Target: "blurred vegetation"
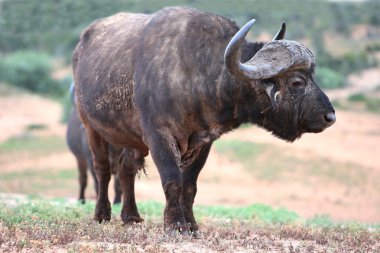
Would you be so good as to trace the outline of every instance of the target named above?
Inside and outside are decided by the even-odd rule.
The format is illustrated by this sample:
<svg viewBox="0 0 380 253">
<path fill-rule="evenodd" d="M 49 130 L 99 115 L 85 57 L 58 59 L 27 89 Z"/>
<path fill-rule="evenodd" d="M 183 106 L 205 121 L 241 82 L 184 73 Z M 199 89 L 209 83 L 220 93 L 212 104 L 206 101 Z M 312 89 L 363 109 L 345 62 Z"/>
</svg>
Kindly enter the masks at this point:
<svg viewBox="0 0 380 253">
<path fill-rule="evenodd" d="M 48 54 L 31 51 L 17 51 L 17 52 L 9 54 L 0 61 L 0 74 L 1 72 L 0 80 L 7 83 L 38 93 L 59 96 L 65 94 L 67 87 L 59 82 L 52 79 L 51 75 L 53 60 Z"/>
<path fill-rule="evenodd" d="M 361 93 L 355 93 L 357 94 L 352 94 L 352 95 L 348 97 L 348 101 L 358 104 L 360 104 L 364 105 L 365 109 L 368 111 L 377 113 L 380 112 L 380 98 L 378 97 L 372 97 L 368 95 Z"/>
<path fill-rule="evenodd" d="M 30 125 L 24 134 L 14 137 L 10 138 L 4 142 L 0 143 L 0 167 L 5 164 L 15 160 L 43 157 L 48 155 L 57 154 L 67 151 L 67 146 L 65 140 L 57 136 L 51 136 L 45 137 L 34 134 L 34 131 L 38 131 L 40 129 L 29 129 Z M 27 176 L 25 178 L 27 182 L 31 178 Z M 18 178 L 21 180 L 21 177 Z"/>
<path fill-rule="evenodd" d="M 243 0 L 239 1 L 213 0 L 204 1 L 198 0 L 163 0 L 159 1 L 151 0 L 90 0 L 86 1 L 66 0 L 1 0 L 0 5 L 0 80 L 36 92 L 56 96 L 61 96 L 67 91 L 70 81 L 66 79 L 59 81 L 51 79 L 52 60 L 63 59 L 65 64 L 70 64 L 72 52 L 79 38 L 81 31 L 94 20 L 122 11 L 151 13 L 163 7 L 176 5 L 189 6 L 219 14 L 233 19 L 240 25 L 253 18 L 258 20 L 250 39 L 264 32 L 274 34 L 282 22 L 286 22 L 288 26 L 286 38 L 296 40 L 306 40 L 316 53 L 318 62 L 317 79 L 324 88 L 336 88 L 344 86 L 348 74 L 377 64 L 370 54 L 380 49 L 378 32 L 368 33 L 368 41 L 355 42 L 360 46 L 339 56 L 334 56 L 326 48 L 325 41 L 326 33 L 343 36 L 348 39 L 354 26 L 360 24 L 376 27 L 380 26 L 380 19 L 378 13 L 380 6 L 380 1 L 374 0 L 359 2 L 344 2 L 288 0 L 284 1 L 272 0 Z"/>
</svg>

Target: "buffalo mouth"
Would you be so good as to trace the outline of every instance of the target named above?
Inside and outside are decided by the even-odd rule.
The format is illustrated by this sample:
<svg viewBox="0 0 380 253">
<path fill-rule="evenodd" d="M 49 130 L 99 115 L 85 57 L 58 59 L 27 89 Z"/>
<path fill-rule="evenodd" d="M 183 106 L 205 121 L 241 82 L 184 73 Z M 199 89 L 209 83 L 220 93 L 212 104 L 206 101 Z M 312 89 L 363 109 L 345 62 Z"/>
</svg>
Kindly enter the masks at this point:
<svg viewBox="0 0 380 253">
<path fill-rule="evenodd" d="M 317 116 L 308 119 L 303 122 L 302 127 L 303 132 L 318 133 L 322 132 L 323 131 L 327 128 L 333 125 L 336 121 L 335 111 L 334 110 L 330 110 L 328 111 L 323 113 L 317 114 Z"/>
</svg>

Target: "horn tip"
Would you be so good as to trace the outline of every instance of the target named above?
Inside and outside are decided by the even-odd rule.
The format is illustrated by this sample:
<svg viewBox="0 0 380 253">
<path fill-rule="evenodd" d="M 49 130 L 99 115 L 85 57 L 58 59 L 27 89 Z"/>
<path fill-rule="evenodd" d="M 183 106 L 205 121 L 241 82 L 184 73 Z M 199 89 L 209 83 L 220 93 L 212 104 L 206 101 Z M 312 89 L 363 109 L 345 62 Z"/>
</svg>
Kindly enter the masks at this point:
<svg viewBox="0 0 380 253">
<path fill-rule="evenodd" d="M 256 21 L 256 19 L 251 19 L 248 23 L 249 25 L 253 25 Z"/>
</svg>

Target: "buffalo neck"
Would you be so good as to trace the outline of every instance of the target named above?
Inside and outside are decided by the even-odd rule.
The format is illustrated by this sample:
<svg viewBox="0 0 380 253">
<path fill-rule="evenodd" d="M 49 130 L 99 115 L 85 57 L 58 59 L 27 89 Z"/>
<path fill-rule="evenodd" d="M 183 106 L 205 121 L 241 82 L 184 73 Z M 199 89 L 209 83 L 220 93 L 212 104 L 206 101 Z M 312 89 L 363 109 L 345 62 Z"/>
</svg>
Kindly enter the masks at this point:
<svg viewBox="0 0 380 253">
<path fill-rule="evenodd" d="M 263 98 L 259 96 L 254 87 L 262 84 L 259 80 L 255 81 L 251 80 L 243 80 L 233 76 L 223 67 L 219 78 L 218 89 L 219 90 L 218 95 L 213 93 L 213 96 L 218 97 L 217 115 L 216 116 L 218 124 L 224 126 L 226 132 L 234 129 L 238 127 L 242 124 L 248 123 L 262 125 L 263 117 Z M 241 52 L 241 62 L 245 62 L 252 58 L 265 44 L 260 42 L 245 42 L 242 47 Z"/>
<path fill-rule="evenodd" d="M 220 102 L 219 101 L 220 106 L 217 111 L 217 116 L 218 124 L 224 126 L 224 133 L 237 128 L 242 124 L 249 123 L 251 124 L 262 125 L 263 117 L 263 104 L 254 88 L 254 85 L 260 85 L 260 81 L 252 82 L 242 81 L 230 76 L 230 75 L 226 69 L 224 69 L 222 75 L 223 76 L 222 81 L 224 83 L 219 86 L 225 90 L 220 92 L 222 94 L 219 98 Z"/>
</svg>

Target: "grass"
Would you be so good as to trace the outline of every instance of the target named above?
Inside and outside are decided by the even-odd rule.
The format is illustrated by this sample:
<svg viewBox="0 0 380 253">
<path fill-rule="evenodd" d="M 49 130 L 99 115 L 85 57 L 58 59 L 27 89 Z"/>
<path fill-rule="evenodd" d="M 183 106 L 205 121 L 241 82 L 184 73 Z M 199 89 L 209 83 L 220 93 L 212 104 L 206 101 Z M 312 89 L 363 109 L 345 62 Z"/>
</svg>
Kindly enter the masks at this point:
<svg viewBox="0 0 380 253">
<path fill-rule="evenodd" d="M 219 153 L 225 155 L 226 155 L 236 162 L 243 162 L 248 160 L 252 160 L 256 159 L 259 155 L 263 153 L 267 146 L 262 144 L 253 144 L 252 142 L 236 140 L 217 140 L 214 144 L 214 146 Z"/>
<path fill-rule="evenodd" d="M 83 219 L 91 219 L 95 206 L 95 202 L 87 201 L 85 205 L 75 201 L 69 201 L 64 198 L 43 198 L 33 195 L 26 196 L 27 198 L 19 200 L 14 198 L 12 204 L 7 204 L 10 200 L 0 196 L 0 222 L 8 226 L 14 226 L 26 222 L 33 224 L 37 224 L 43 222 L 48 224 L 61 221 L 79 221 Z M 309 225 L 325 227 L 332 227 L 351 226 L 356 225 L 360 227 L 365 228 L 369 226 L 355 222 L 335 223 L 328 215 L 319 215 L 308 219 L 304 219 L 294 212 L 284 208 L 274 208 L 267 205 L 259 204 L 253 204 L 243 207 L 210 206 L 198 205 L 194 206 L 194 212 L 197 220 L 207 220 L 235 222 L 249 222 L 256 225 L 295 224 Z M 138 202 L 138 208 L 141 215 L 147 220 L 154 221 L 161 220 L 165 204 L 155 201 Z M 112 210 L 113 219 L 119 216 L 121 211 L 121 204 L 113 205 Z M 379 225 L 371 225 L 372 228 L 380 229 Z"/>
<path fill-rule="evenodd" d="M 30 180 L 41 178 L 48 178 L 60 180 L 69 180 L 76 179 L 77 177 L 77 173 L 75 169 L 71 168 L 70 169 L 52 170 L 39 170 L 29 169 L 21 171 L 4 172 L 0 172 L 0 177 L 1 175 L 2 180 L 8 181 L 9 180 L 14 180 L 16 179 L 21 180 L 24 178 L 26 178 Z"/>
<path fill-rule="evenodd" d="M 120 205 L 113 206 L 113 219 L 109 222 L 99 224 L 91 220 L 94 207 L 93 201 L 84 205 L 70 202 L 64 199 L 45 199 L 30 197 L 12 205 L 8 204 L 0 198 L 0 248 L 9 251 L 20 251 L 24 249 L 29 249 L 35 251 L 55 251 L 59 249 L 64 249 L 74 252 L 91 251 L 134 252 L 138 251 L 149 252 L 163 252 L 174 251 L 166 247 L 172 247 L 182 252 L 215 251 L 243 251 L 247 250 L 258 251 L 289 251 L 290 244 L 296 252 L 327 251 L 369 251 L 376 252 L 380 247 L 380 228 L 375 226 L 369 227 L 363 224 L 340 224 L 332 222 L 327 216 L 321 216 L 306 220 L 286 209 L 274 209 L 268 206 L 257 204 L 239 208 L 233 208 L 218 206 L 195 206 L 195 212 L 203 233 L 203 237 L 196 240 L 180 236 L 167 236 L 163 233 L 162 222 L 162 213 L 164 206 L 158 202 L 138 202 L 139 211 L 145 219 L 144 224 L 131 226 L 121 226 L 121 221 L 119 217 Z"/>
<path fill-rule="evenodd" d="M 67 145 L 65 141 L 62 137 L 56 136 L 51 136 L 47 137 L 34 135 L 33 131 L 37 128 L 41 129 L 42 126 L 38 125 L 34 126 L 28 126 L 34 129 L 31 131 L 27 131 L 21 135 L 11 138 L 0 144 L 0 165 L 13 162 L 22 159 L 34 159 L 38 157 L 42 157 L 63 152 L 67 150 Z"/>
<path fill-rule="evenodd" d="M 215 144 L 216 151 L 231 160 L 243 164 L 244 168 L 258 178 L 262 179 L 284 181 L 294 180 L 294 176 L 301 177 L 305 180 L 313 180 L 313 178 L 319 178 L 323 180 L 333 181 L 347 186 L 351 186 L 366 183 L 367 176 L 364 170 L 359 169 L 358 165 L 349 163 L 337 162 L 325 159 L 321 160 L 315 159 L 301 159 L 286 153 L 280 148 L 272 146 L 245 141 L 235 140 L 218 140 Z"/>
<path fill-rule="evenodd" d="M 65 142 L 62 138 L 57 136 L 43 137 L 36 136 L 30 133 L 31 132 L 27 132 L 17 137 L 13 137 L 4 142 L 0 144 L 0 152 L 3 153 L 22 152 L 29 151 L 35 154 L 37 153 L 47 155 L 45 154 L 50 154 L 56 152 L 64 151 L 67 147 Z"/>
<path fill-rule="evenodd" d="M 31 168 L 26 170 L 0 172 L 1 183 L 0 186 L 0 192 L 17 192 L 23 194 L 39 194 L 43 193 L 48 195 L 55 194 L 59 196 L 76 195 L 78 186 L 77 182 L 77 169 L 73 168 L 52 169 L 35 169 Z M 92 192 L 93 190 L 91 186 L 89 186 L 87 192 Z M 92 180 L 90 176 L 89 181 Z"/>
</svg>

